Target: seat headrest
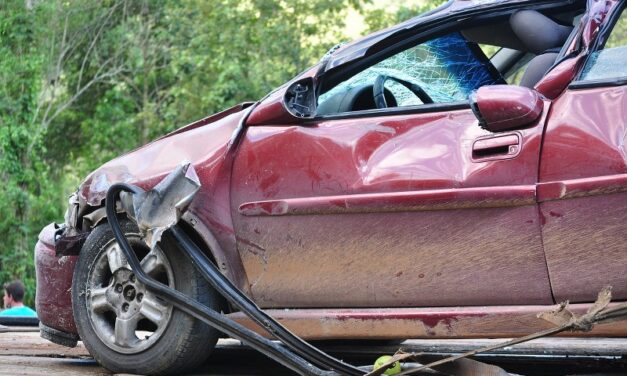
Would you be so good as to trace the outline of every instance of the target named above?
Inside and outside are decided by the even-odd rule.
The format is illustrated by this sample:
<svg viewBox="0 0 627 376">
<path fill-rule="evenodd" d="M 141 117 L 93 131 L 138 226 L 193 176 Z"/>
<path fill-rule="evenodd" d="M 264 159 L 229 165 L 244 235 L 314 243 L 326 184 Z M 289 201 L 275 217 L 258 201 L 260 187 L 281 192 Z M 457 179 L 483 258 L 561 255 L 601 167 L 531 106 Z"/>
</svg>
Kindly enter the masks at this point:
<svg viewBox="0 0 627 376">
<path fill-rule="evenodd" d="M 543 53 L 548 50 L 562 47 L 568 38 L 573 29 L 572 27 L 561 25 L 539 12 L 532 10 L 522 10 L 514 13 L 510 18 L 510 24 L 515 34 L 523 43 L 527 47 L 528 51 L 537 55 Z"/>
</svg>

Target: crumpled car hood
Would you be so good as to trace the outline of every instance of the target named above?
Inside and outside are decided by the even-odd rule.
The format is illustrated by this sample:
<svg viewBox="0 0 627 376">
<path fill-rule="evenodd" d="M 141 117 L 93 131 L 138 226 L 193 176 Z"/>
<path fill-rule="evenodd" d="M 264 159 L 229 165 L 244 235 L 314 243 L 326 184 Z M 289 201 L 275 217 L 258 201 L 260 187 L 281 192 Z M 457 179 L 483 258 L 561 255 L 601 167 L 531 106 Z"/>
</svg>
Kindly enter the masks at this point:
<svg viewBox="0 0 627 376">
<path fill-rule="evenodd" d="M 180 128 L 150 143 L 108 162 L 90 174 L 78 189 L 78 197 L 80 202 L 85 202 L 91 206 L 100 206 L 105 197 L 107 190 L 112 184 L 120 182 L 135 184 L 145 189 L 150 188 L 183 162 L 192 162 L 200 176 L 202 171 L 208 169 L 226 154 L 228 144 L 237 128 L 240 121 L 246 112 L 245 108 L 251 104 L 245 103 Z"/>
</svg>

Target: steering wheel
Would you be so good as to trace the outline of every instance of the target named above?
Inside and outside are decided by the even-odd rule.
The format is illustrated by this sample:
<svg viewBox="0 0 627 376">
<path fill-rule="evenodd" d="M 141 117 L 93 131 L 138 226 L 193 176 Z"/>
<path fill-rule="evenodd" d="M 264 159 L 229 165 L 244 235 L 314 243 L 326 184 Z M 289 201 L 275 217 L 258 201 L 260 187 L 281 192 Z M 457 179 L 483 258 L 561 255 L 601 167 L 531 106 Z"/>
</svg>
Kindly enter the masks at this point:
<svg viewBox="0 0 627 376">
<path fill-rule="evenodd" d="M 433 99 L 417 84 L 408 81 L 397 77 L 385 75 L 378 75 L 373 86 L 373 93 L 375 104 L 378 109 L 389 108 L 385 98 L 385 89 L 384 85 L 386 81 L 391 80 L 396 82 L 404 86 L 414 94 L 425 104 L 429 104 L 434 103 Z"/>
</svg>

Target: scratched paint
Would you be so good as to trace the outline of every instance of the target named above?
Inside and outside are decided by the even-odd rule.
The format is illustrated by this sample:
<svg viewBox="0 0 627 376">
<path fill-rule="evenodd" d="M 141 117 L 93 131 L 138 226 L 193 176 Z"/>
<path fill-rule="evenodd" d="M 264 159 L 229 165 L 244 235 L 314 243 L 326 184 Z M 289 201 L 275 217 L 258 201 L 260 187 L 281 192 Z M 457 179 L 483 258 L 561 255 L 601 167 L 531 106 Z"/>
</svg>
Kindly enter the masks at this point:
<svg viewBox="0 0 627 376">
<path fill-rule="evenodd" d="M 540 181 L 558 181 L 562 180 L 615 175 L 627 173 L 627 151 L 625 147 L 625 138 L 627 134 L 627 86 L 579 90 L 568 90 L 554 105 L 544 142 L 543 161 L 540 172 Z"/>
<path fill-rule="evenodd" d="M 627 262 L 627 193 L 614 194 L 545 202 L 541 204 L 541 209 L 545 216 L 545 222 L 542 226 L 544 245 L 555 298 L 559 300 L 569 300 L 573 302 L 585 302 L 593 300 L 601 288 L 607 285 L 614 286 L 614 299 L 627 299 L 627 276 L 623 267 Z"/>
<path fill-rule="evenodd" d="M 556 306 L 495 306 L 489 307 L 417 308 L 356 309 L 270 309 L 266 312 L 279 321 L 294 333 L 309 340 L 344 339 L 396 339 L 419 338 L 502 338 L 520 337 L 535 332 L 551 328 L 552 324 L 537 317 L 539 313 L 552 310 Z M 622 337 L 627 330 L 627 321 L 596 325 L 591 332 L 564 332 L 559 336 Z M 265 336 L 269 335 L 242 313 L 231 313 L 229 317 Z M 584 314 L 591 304 L 574 304 L 569 307 L 575 313 Z"/>
<path fill-rule="evenodd" d="M 213 256 L 224 273 L 241 288 L 247 291 L 248 283 L 242 271 L 241 262 L 234 251 L 235 236 L 230 219 L 228 170 L 230 172 L 229 141 L 244 113 L 240 107 L 239 111 L 230 110 L 191 124 L 138 149 L 105 164 L 91 174 L 79 188 L 80 201 L 83 206 L 78 212 L 85 214 L 100 207 L 110 185 L 119 182 L 127 182 L 149 189 L 183 161 L 193 161 L 203 188 L 197 195 L 184 219 L 205 239 L 215 239 L 216 243 L 212 248 Z M 44 229 L 35 250 L 38 281 L 37 303 L 41 323 L 60 330 L 75 333 L 76 329 L 73 320 L 71 302 L 71 283 L 76 257 L 57 258 L 54 253 L 54 230 L 52 224 Z"/>
<path fill-rule="evenodd" d="M 39 320 L 47 326 L 64 332 L 77 333 L 72 313 L 71 296 L 71 289 L 73 270 L 78 258 L 77 256 L 56 257 L 53 245 L 54 241 L 54 225 L 49 225 L 43 229 L 39 236 L 39 241 L 36 246 L 35 253 L 37 288 L 35 299 Z"/>
<path fill-rule="evenodd" d="M 232 213 L 238 238 L 238 250 L 251 285 L 252 296 L 263 307 L 387 307 L 516 304 L 546 304 L 552 301 L 540 235 L 539 217 L 535 202 L 535 188 L 544 111 L 533 127 L 520 131 L 522 150 L 516 159 L 479 162 L 472 161 L 472 145 L 475 139 L 491 134 L 479 127 L 472 111 L 468 109 L 449 112 L 324 121 L 303 126 L 255 126 L 248 129 L 235 158 L 233 173 Z M 495 186 L 500 188 L 498 193 L 489 190 Z"/>
<path fill-rule="evenodd" d="M 555 298 L 581 302 L 594 300 L 598 291 L 605 285 L 612 285 L 617 299 L 627 299 L 627 277 L 621 265 L 627 264 L 627 192 L 627 154 L 625 150 L 625 137 L 627 130 L 627 86 L 578 90 L 569 90 L 556 101 L 546 131 L 540 175 L 541 187 L 545 186 L 547 191 L 539 196 L 544 202 L 539 205 L 544 218 L 542 232 L 549 271 Z"/>
</svg>

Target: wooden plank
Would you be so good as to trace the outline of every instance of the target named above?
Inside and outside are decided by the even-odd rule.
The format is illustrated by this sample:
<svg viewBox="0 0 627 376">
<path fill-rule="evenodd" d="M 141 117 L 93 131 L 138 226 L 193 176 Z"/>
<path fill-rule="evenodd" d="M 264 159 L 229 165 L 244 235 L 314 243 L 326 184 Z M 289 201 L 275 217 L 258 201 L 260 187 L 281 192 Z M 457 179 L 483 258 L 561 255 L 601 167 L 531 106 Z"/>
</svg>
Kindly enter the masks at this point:
<svg viewBox="0 0 627 376">
<path fill-rule="evenodd" d="M 58 345 L 48 341 L 40 337 L 38 332 L 10 332 L 8 333 L 0 333 L 0 355 L 32 356 L 53 357 L 74 357 L 89 356 L 89 354 L 81 342 L 74 348 L 70 348 Z"/>
<path fill-rule="evenodd" d="M 37 376 L 41 375 L 52 376 L 79 376 L 88 375 L 92 376 L 111 375 L 111 373 L 98 366 L 96 362 L 92 359 L 60 358 L 25 356 L 15 356 L 0 356 L 0 376 Z"/>
<path fill-rule="evenodd" d="M 627 364 L 623 361 L 600 357 L 617 356 L 627 354 L 627 338 L 545 338 L 499 350 L 494 356 L 482 359 L 516 373 L 529 376 L 551 374 L 544 372 L 550 367 L 561 372 L 568 369 L 572 375 L 590 374 L 593 369 L 582 369 L 583 374 L 578 372 L 581 367 L 592 364 L 597 371 L 596 375 L 607 375 L 607 371 L 624 370 Z M 74 350 L 53 344 L 39 337 L 38 333 L 11 332 L 0 334 L 0 376 L 10 375 L 37 376 L 44 374 L 48 376 L 109 375 L 110 373 L 98 366 L 81 343 Z M 437 354 L 458 353 L 495 343 L 504 340 L 476 340 L 459 339 L 455 340 L 411 340 L 395 345 L 377 345 L 362 341 L 329 341 L 318 343 L 324 350 L 354 364 L 371 364 L 380 354 L 392 354 L 400 347 L 409 351 L 421 351 Z M 192 374 L 199 376 L 232 375 L 230 376 L 259 375 L 287 376 L 294 374 L 279 365 L 236 340 L 221 338 L 209 362 Z"/>
<path fill-rule="evenodd" d="M 589 356 L 602 357 L 627 355 L 627 338 L 563 338 L 542 338 L 513 346 L 507 347 L 490 352 L 490 354 L 509 355 L 573 356 Z M 461 353 L 496 344 L 505 342 L 509 339 L 461 339 L 427 340 L 408 340 L 400 344 L 390 345 L 351 346 L 342 345 L 341 341 L 331 345 L 321 346 L 326 350 L 348 354 L 371 354 L 392 353 L 400 348 L 409 352 L 420 352 L 448 354 Z"/>
<path fill-rule="evenodd" d="M 627 354 L 627 338 L 543 338 L 493 351 L 492 354 L 537 355 L 566 356 L 621 356 Z M 487 346 L 505 342 L 503 339 L 491 339 L 461 340 L 413 340 L 407 341 L 403 344 L 403 348 L 432 352 L 448 352 L 453 353 L 464 352 Z"/>
<path fill-rule="evenodd" d="M 0 325 L 0 333 L 17 332 L 35 332 L 39 333 L 39 328 L 35 326 L 31 327 L 32 326 L 8 326 Z"/>
<path fill-rule="evenodd" d="M 627 338 L 544 338 L 494 351 L 493 354 L 575 356 L 621 356 L 627 354 Z M 506 339 L 448 339 L 444 340 L 408 340 L 401 344 L 385 345 L 364 341 L 329 341 L 321 342 L 321 346 L 325 349 L 351 354 L 386 353 L 401 348 L 411 351 L 418 351 L 438 353 L 459 353 L 506 341 Z M 33 356 L 78 357 L 90 356 L 81 341 L 76 348 L 69 348 L 57 345 L 39 337 L 39 333 L 31 332 L 0 333 L 0 355 L 26 355 Z M 249 349 L 236 340 L 230 339 L 221 339 L 218 344 L 219 349 L 235 351 Z"/>
</svg>

